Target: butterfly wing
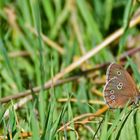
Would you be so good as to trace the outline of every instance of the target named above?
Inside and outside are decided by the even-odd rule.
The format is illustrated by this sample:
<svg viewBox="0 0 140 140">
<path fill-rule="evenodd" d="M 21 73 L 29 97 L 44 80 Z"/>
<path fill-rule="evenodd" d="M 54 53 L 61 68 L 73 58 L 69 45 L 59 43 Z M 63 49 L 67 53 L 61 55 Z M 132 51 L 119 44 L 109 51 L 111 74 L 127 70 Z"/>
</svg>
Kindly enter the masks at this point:
<svg viewBox="0 0 140 140">
<path fill-rule="evenodd" d="M 130 103 L 133 103 L 135 100 L 135 96 L 133 95 L 137 94 L 133 92 L 137 92 L 136 90 L 134 91 L 128 83 L 123 83 L 125 82 L 120 79 L 116 77 L 115 77 L 111 79 L 106 83 L 106 84 L 104 88 L 104 98 L 107 104 L 112 108 L 117 108 L 117 107 L 121 108 L 125 106 L 128 101 L 130 101 Z"/>
<path fill-rule="evenodd" d="M 111 63 L 113 64 L 110 64 L 107 70 L 107 75 L 106 73 L 107 77 L 107 82 L 113 78 L 116 77 L 122 81 L 122 83 L 125 83 L 126 88 L 130 89 L 131 88 L 133 92 L 130 93 L 131 96 L 137 96 L 139 92 L 138 91 L 138 90 L 134 81 L 130 75 L 122 66 L 115 63 Z M 129 95 L 126 93 L 125 93 L 125 94 Z"/>
<path fill-rule="evenodd" d="M 108 68 L 107 71 L 106 76 L 107 74 L 107 81 L 108 81 L 113 78 L 117 76 L 121 76 L 116 72 L 119 71 L 122 73 L 123 69 L 124 71 L 123 67 L 115 63 L 111 63 Z"/>
</svg>

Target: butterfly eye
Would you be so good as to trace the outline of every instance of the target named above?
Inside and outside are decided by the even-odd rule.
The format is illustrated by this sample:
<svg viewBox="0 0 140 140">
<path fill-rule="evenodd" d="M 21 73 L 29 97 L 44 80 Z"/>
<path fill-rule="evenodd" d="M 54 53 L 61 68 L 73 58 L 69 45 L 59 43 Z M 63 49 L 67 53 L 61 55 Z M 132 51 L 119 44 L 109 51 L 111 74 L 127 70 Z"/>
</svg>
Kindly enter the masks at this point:
<svg viewBox="0 0 140 140">
<path fill-rule="evenodd" d="M 114 90 L 110 90 L 110 94 L 114 94 Z"/>
<path fill-rule="evenodd" d="M 117 71 L 117 75 L 121 75 L 121 72 L 119 71 Z"/>
<path fill-rule="evenodd" d="M 114 100 L 115 99 L 115 95 L 111 95 L 110 98 L 110 99 Z"/>
<path fill-rule="evenodd" d="M 118 91 L 119 90 L 122 89 L 123 85 L 123 83 L 119 83 L 117 86 Z"/>
</svg>

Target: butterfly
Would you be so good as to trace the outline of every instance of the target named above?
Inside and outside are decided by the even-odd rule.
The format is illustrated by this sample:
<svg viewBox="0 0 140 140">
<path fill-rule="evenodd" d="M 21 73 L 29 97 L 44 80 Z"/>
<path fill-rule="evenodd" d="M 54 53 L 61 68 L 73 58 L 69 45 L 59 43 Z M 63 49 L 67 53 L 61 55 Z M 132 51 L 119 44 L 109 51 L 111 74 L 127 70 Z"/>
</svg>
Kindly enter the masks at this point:
<svg viewBox="0 0 140 140">
<path fill-rule="evenodd" d="M 106 77 L 107 75 L 106 86 L 105 84 L 103 92 L 104 94 L 104 98 L 107 105 L 111 108 L 123 108 L 129 101 L 129 104 L 135 103 L 136 105 L 140 97 L 140 92 L 138 90 L 136 85 L 134 81 L 128 72 L 120 65 L 115 63 L 111 63 L 108 68 L 107 70 Z"/>
</svg>

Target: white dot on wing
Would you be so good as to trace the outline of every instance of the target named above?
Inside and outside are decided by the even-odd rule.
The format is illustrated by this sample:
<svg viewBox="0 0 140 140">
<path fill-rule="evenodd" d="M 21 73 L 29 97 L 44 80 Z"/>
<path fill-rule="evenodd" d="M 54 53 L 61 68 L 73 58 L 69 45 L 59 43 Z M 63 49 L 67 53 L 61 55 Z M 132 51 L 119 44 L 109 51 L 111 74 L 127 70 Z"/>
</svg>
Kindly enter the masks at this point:
<svg viewBox="0 0 140 140">
<path fill-rule="evenodd" d="M 115 99 L 115 95 L 111 95 L 110 98 L 110 99 L 114 100 Z"/>
</svg>

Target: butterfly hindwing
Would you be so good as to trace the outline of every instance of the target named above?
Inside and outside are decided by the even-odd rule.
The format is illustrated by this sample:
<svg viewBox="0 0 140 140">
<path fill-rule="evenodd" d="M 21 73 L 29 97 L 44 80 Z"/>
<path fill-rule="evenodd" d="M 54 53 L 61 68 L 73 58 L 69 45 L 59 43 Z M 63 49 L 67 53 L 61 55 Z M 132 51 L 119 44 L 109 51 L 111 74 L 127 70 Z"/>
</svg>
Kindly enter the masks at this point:
<svg viewBox="0 0 140 140">
<path fill-rule="evenodd" d="M 106 83 L 106 84 L 104 88 L 104 98 L 107 104 L 112 108 L 120 107 L 120 108 L 124 107 L 127 102 L 130 101 L 131 103 L 134 102 L 134 98 L 136 98 L 130 93 L 135 92 L 131 89 L 128 90 L 127 85 L 127 83 L 122 83 L 124 82 L 119 79 L 120 78 L 115 77 L 111 79 Z"/>
</svg>

